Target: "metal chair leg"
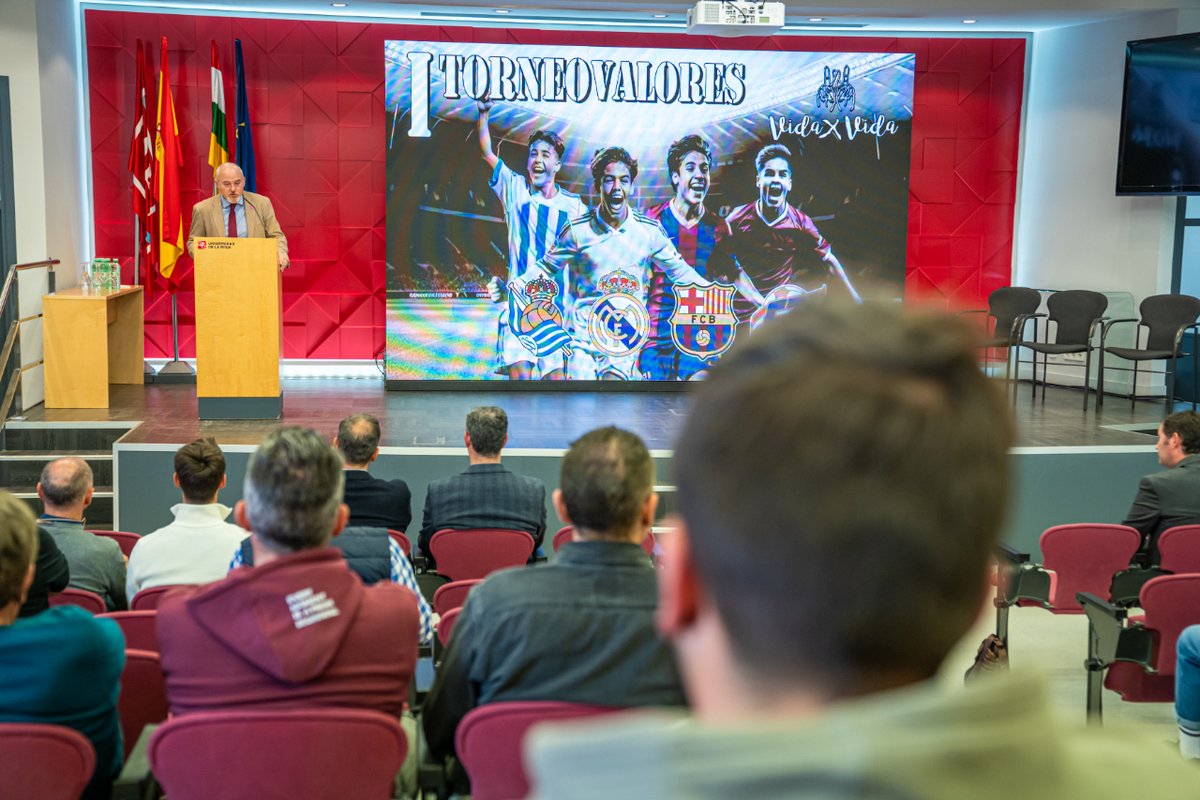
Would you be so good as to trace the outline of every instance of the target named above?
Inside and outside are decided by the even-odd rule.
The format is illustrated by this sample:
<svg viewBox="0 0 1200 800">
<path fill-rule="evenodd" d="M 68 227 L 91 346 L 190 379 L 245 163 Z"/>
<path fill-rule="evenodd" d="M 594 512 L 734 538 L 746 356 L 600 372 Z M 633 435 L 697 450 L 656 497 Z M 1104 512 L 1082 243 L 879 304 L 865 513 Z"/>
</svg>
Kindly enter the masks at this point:
<svg viewBox="0 0 1200 800">
<path fill-rule="evenodd" d="M 1165 409 L 1165 415 L 1170 415 L 1174 409 L 1174 395 L 1177 364 L 1177 358 L 1172 355 L 1169 368 L 1170 371 L 1168 376 Z"/>
<path fill-rule="evenodd" d="M 1088 656 L 1084 665 L 1087 672 L 1086 697 L 1086 710 L 1087 724 L 1091 726 L 1102 726 L 1102 698 L 1103 680 L 1106 667 L 1098 654 L 1098 637 L 1093 627 L 1089 625 Z"/>
<path fill-rule="evenodd" d="M 1130 399 L 1131 399 L 1131 410 L 1135 409 L 1136 397 L 1136 391 L 1138 372 L 1138 361 L 1133 361 L 1134 366 L 1132 374 L 1132 383 Z"/>
<path fill-rule="evenodd" d="M 1086 413 L 1088 409 L 1088 396 L 1090 391 L 1090 367 L 1092 351 L 1090 347 L 1086 352 L 1085 359 L 1085 370 L 1083 382 L 1083 411 Z"/>
</svg>

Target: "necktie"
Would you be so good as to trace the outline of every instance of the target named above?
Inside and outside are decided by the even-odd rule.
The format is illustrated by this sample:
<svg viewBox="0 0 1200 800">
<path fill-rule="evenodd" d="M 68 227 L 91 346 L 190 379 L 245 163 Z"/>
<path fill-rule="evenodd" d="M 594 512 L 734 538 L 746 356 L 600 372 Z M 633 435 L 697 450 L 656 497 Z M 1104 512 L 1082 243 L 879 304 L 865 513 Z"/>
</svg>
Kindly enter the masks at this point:
<svg viewBox="0 0 1200 800">
<path fill-rule="evenodd" d="M 236 204 L 231 203 L 229 206 L 228 220 L 227 225 L 227 235 L 231 238 L 236 238 L 238 235 L 238 229 L 236 215 Z"/>
</svg>

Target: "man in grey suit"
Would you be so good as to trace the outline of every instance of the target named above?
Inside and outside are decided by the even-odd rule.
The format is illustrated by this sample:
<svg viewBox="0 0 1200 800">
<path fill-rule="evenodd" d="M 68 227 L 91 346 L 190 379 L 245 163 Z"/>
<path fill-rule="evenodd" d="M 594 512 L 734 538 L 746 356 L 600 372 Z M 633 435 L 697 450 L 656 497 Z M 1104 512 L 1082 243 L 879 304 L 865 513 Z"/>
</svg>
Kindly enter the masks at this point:
<svg viewBox="0 0 1200 800">
<path fill-rule="evenodd" d="M 464 439 L 470 462 L 468 469 L 462 473 L 432 482 L 428 486 L 418 541 L 422 553 L 429 557 L 429 544 L 433 534 L 442 529 L 500 528 L 526 531 L 534 537 L 536 549 L 541 546 L 546 528 L 545 487 L 539 479 L 514 474 L 501 464 L 501 450 L 507 442 L 507 415 L 503 409 L 493 406 L 474 408 L 467 416 Z"/>
<path fill-rule="evenodd" d="M 241 169 L 236 163 L 226 162 L 217 167 L 214 173 L 214 181 L 218 194 L 196 204 L 193 208 L 190 231 L 186 244 L 187 252 L 194 257 L 194 239 L 206 237 L 253 238 L 271 238 L 276 241 L 279 268 L 282 272 L 289 264 L 287 240 L 278 223 L 270 200 L 264 196 L 244 190 L 245 180 Z"/>
<path fill-rule="evenodd" d="M 1134 559 L 1135 564 L 1146 565 L 1157 564 L 1159 560 L 1157 541 L 1160 534 L 1171 526 L 1200 523 L 1200 415 L 1191 410 L 1168 415 L 1159 426 L 1156 447 L 1159 462 L 1166 470 L 1142 477 L 1132 506 L 1123 523 L 1133 527 L 1143 535 L 1142 544 Z"/>
</svg>

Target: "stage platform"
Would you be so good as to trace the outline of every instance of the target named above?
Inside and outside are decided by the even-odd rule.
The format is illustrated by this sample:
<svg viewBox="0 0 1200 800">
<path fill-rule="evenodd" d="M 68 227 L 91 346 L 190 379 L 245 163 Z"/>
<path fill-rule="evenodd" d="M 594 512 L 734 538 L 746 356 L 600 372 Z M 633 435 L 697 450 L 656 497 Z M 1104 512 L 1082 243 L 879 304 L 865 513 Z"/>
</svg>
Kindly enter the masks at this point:
<svg viewBox="0 0 1200 800">
<path fill-rule="evenodd" d="M 282 423 L 309 426 L 332 438 L 340 418 L 362 411 L 379 417 L 383 429 L 382 454 L 370 471 L 380 477 L 406 479 L 413 492 L 414 521 L 407 532 L 415 539 L 428 482 L 461 470 L 467 464 L 462 439 L 465 414 L 476 405 L 500 405 L 509 413 L 510 437 L 504 460 L 513 470 L 540 477 L 551 489 L 556 485 L 559 459 L 574 438 L 595 427 L 613 423 L 639 433 L 655 456 L 659 484 L 671 484 L 671 449 L 690 404 L 689 392 L 470 391 L 387 392 L 379 379 L 286 379 Z M 1037 535 L 1051 524 L 1086 521 L 1119 522 L 1132 499 L 1139 476 L 1156 469 L 1153 433 L 1165 410 L 1161 399 L 1139 400 L 1132 409 L 1128 399 L 1109 395 L 1102 411 L 1083 411 L 1081 390 L 1051 387 L 1045 399 L 1031 400 L 1028 383 L 1021 384 L 1014 410 L 1018 432 L 1013 458 L 1016 479 L 1007 539 L 1021 549 L 1036 549 Z M 40 405 L 8 423 L 10 430 L 57 428 L 117 428 L 113 446 L 113 526 L 143 534 L 170 521 L 169 506 L 178 501 L 178 492 L 171 484 L 171 456 L 180 445 L 199 436 L 213 436 L 227 453 L 229 484 L 220 499 L 230 505 L 240 497 L 246 457 L 276 423 L 260 421 L 198 421 L 194 385 L 113 386 L 111 408 L 106 410 L 47 410 Z M 559 520 L 548 509 L 548 527 L 553 531 Z"/>
</svg>

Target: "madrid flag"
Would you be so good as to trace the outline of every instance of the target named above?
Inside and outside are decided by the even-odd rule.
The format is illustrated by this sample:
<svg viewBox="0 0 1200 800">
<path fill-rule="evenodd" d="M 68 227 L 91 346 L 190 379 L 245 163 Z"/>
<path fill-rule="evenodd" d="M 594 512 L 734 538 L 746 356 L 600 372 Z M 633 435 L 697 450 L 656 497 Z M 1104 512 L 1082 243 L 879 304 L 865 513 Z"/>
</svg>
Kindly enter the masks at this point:
<svg viewBox="0 0 1200 800">
<path fill-rule="evenodd" d="M 166 37 L 162 37 L 161 63 L 158 98 L 157 121 L 157 133 L 155 145 L 156 174 L 155 191 L 159 211 L 155 238 L 158 250 L 158 261 L 160 273 L 171 282 L 175 265 L 184 249 L 184 240 L 180 191 L 180 170 L 182 162 L 178 128 L 169 78 L 167 43 Z"/>
</svg>

